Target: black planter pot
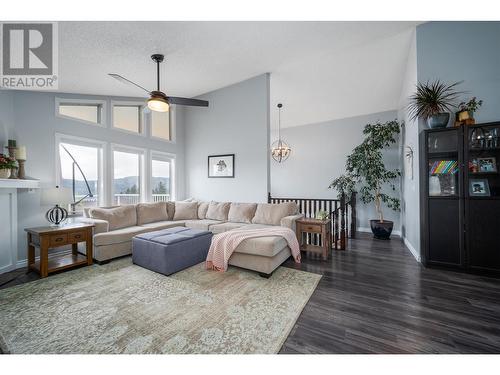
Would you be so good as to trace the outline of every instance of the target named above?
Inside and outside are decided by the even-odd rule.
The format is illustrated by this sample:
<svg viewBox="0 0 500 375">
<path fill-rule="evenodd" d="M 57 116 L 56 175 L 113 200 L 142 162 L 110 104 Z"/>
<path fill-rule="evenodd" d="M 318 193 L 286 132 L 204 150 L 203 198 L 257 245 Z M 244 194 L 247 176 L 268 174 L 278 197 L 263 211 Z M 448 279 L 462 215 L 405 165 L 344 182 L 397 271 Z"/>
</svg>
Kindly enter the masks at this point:
<svg viewBox="0 0 500 375">
<path fill-rule="evenodd" d="M 390 239 L 390 236 L 392 232 L 394 223 L 392 221 L 384 220 L 385 221 L 381 222 L 378 220 L 370 220 L 370 224 L 371 228 L 373 234 L 376 239 L 386 240 Z"/>
</svg>

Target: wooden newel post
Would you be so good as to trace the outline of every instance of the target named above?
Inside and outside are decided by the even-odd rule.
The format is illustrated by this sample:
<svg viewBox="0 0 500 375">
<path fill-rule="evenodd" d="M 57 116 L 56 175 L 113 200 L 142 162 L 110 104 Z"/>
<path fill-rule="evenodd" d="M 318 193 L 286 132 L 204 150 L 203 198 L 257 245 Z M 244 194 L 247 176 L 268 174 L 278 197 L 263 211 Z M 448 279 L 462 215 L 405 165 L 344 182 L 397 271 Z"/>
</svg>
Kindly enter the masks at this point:
<svg viewBox="0 0 500 375">
<path fill-rule="evenodd" d="M 356 194 L 357 193 L 353 192 L 350 199 L 351 212 L 350 235 L 351 238 L 355 238 L 356 232 L 356 224 L 357 226 L 356 219 L 357 221 L 356 214 Z"/>
<path fill-rule="evenodd" d="M 346 212 L 345 211 L 346 203 L 345 194 L 341 194 L 340 205 L 340 248 L 341 250 L 345 250 L 346 246 L 346 230 L 345 226 L 346 222 L 345 217 Z"/>
</svg>

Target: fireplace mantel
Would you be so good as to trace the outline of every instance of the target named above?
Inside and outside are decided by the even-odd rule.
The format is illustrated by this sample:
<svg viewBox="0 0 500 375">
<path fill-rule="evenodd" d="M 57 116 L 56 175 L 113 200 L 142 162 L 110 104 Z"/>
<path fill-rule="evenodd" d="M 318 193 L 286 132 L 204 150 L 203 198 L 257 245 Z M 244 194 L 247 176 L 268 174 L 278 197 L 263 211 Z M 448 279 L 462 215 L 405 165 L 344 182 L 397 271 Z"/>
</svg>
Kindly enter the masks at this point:
<svg viewBox="0 0 500 375">
<path fill-rule="evenodd" d="M 35 189 L 40 187 L 40 183 L 39 180 L 31 179 L 0 179 L 0 188 L 13 189 Z"/>
</svg>

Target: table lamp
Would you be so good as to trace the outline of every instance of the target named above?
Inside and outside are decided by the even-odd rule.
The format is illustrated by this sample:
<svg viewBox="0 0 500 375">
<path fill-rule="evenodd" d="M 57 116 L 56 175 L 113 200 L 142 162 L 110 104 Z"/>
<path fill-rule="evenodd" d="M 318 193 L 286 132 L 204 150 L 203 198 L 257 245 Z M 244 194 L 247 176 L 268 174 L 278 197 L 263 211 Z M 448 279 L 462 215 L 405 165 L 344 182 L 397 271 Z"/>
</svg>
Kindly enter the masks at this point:
<svg viewBox="0 0 500 375">
<path fill-rule="evenodd" d="M 73 198 L 71 189 L 57 186 L 53 188 L 42 189 L 41 200 L 41 205 L 44 206 L 54 205 L 54 207 L 48 210 L 45 216 L 48 221 L 54 226 L 58 226 L 66 220 L 68 216 L 67 210 L 59 205 L 64 206 L 73 203 Z"/>
</svg>

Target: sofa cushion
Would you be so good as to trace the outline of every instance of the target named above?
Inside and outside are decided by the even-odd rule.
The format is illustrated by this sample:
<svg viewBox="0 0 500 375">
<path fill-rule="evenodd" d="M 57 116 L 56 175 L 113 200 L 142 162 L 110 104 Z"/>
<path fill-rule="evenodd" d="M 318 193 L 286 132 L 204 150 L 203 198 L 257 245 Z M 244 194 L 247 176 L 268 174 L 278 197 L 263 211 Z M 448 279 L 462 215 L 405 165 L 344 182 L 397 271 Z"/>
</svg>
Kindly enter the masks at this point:
<svg viewBox="0 0 500 375">
<path fill-rule="evenodd" d="M 167 208 L 168 220 L 173 220 L 175 211 L 175 202 L 171 201 L 168 201 L 167 204 Z"/>
<path fill-rule="evenodd" d="M 204 230 L 209 230 L 210 225 L 218 224 L 222 223 L 222 221 L 207 219 L 204 219 L 200 220 L 189 220 L 185 221 L 185 226 L 189 228 Z"/>
<path fill-rule="evenodd" d="M 227 223 L 214 224 L 209 226 L 209 229 L 212 233 L 217 234 L 228 231 L 234 229 L 242 229 L 246 224 L 242 223 L 238 223 L 226 222 Z"/>
<path fill-rule="evenodd" d="M 209 204 L 208 202 L 199 202 L 198 205 L 198 219 L 205 219 Z"/>
<path fill-rule="evenodd" d="M 241 253 L 269 257 L 275 256 L 277 254 L 285 248 L 288 247 L 286 240 L 281 237 L 273 236 L 264 237 L 252 238 L 243 240 L 234 251 L 236 253 Z"/>
<path fill-rule="evenodd" d="M 151 223 L 143 224 L 142 226 L 149 229 L 150 230 L 158 230 L 170 228 L 175 227 L 184 227 L 185 225 L 185 220 L 173 221 L 167 220 L 169 221 L 160 221 Z"/>
<path fill-rule="evenodd" d="M 287 216 L 294 215 L 297 210 L 297 206 L 295 202 L 284 202 L 286 203 L 272 204 L 258 204 L 254 218 L 252 219 L 252 223 L 256 224 L 279 225 L 282 218 Z"/>
<path fill-rule="evenodd" d="M 131 240 L 135 235 L 147 232 L 152 230 L 150 228 L 135 226 L 131 226 L 124 228 L 118 229 L 110 232 L 100 233 L 95 235 L 93 240 L 95 246 L 109 245 L 131 241 Z"/>
<path fill-rule="evenodd" d="M 228 214 L 228 221 L 236 223 L 251 223 L 256 211 L 257 207 L 257 203 L 231 203 L 230 208 Z"/>
<path fill-rule="evenodd" d="M 111 231 L 122 228 L 133 226 L 137 225 L 136 205 L 126 205 L 114 208 L 92 208 L 89 212 L 90 217 L 93 218 L 107 221 L 109 224 L 108 230 Z"/>
<path fill-rule="evenodd" d="M 167 207 L 166 202 L 159 202 L 155 203 L 140 203 L 136 205 L 137 215 L 137 225 L 141 226 L 140 225 L 159 221 L 168 220 Z"/>
<path fill-rule="evenodd" d="M 220 202 L 220 203 L 212 201 L 209 205 L 208 208 L 206 215 L 206 219 L 225 221 L 227 221 L 228 217 L 228 213 L 230 208 L 231 203 L 229 202 Z"/>
<path fill-rule="evenodd" d="M 175 202 L 175 210 L 173 220 L 185 220 L 198 219 L 198 203 L 196 202 Z"/>
</svg>

